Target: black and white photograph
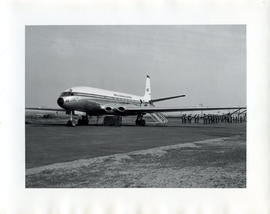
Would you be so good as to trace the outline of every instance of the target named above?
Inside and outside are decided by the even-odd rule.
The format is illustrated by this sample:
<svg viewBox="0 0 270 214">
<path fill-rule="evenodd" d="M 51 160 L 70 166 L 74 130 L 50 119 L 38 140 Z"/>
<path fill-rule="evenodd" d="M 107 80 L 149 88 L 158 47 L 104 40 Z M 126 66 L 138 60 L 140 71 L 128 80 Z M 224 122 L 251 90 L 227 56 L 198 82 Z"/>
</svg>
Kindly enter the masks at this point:
<svg viewBox="0 0 270 214">
<path fill-rule="evenodd" d="M 254 213 L 269 214 L 270 148 L 270 95 L 269 50 L 270 40 L 269 15 L 270 1 L 240 0 L 142 0 L 75 0 L 54 1 L 50 0 L 14 0 L 0 2 L 0 21 L 1 25 L 0 56 L 1 79 L 0 90 L 0 163 L 1 167 L 0 186 L 0 213 L 16 214 L 63 213 L 132 214 L 211 213 L 245 214 Z"/>
<path fill-rule="evenodd" d="M 25 188 L 246 188 L 246 131 L 247 115 L 246 92 L 246 25 L 47 25 L 43 26 L 29 25 L 25 27 Z"/>
</svg>

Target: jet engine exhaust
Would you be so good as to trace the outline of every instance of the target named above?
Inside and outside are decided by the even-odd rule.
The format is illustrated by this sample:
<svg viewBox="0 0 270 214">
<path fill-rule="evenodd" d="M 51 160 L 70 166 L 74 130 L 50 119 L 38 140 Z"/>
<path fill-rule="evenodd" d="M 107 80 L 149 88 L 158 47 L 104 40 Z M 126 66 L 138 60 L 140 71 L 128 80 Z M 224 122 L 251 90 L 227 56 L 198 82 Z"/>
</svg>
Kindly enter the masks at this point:
<svg viewBox="0 0 270 214">
<path fill-rule="evenodd" d="M 104 109 L 106 113 L 110 114 L 114 114 L 114 110 L 113 107 L 109 106 L 106 106 L 102 109 Z"/>
<path fill-rule="evenodd" d="M 105 111 L 110 112 L 112 111 L 112 108 L 108 106 L 106 108 L 105 106 Z"/>
<path fill-rule="evenodd" d="M 125 108 L 121 106 L 117 108 L 118 111 L 122 113 L 125 111 Z"/>
<path fill-rule="evenodd" d="M 113 113 L 118 114 L 116 113 L 120 114 L 118 113 L 124 113 L 126 109 L 124 107 L 120 106 L 114 106 L 112 107 L 110 106 L 106 106 L 102 108 L 108 113 Z"/>
</svg>

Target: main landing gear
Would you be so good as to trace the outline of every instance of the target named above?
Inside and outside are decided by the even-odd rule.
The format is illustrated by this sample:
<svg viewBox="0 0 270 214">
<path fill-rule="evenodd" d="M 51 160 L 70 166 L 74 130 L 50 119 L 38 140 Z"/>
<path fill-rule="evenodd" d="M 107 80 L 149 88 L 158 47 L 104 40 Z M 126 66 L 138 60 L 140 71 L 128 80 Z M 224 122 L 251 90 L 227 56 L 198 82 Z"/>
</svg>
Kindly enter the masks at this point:
<svg viewBox="0 0 270 214">
<path fill-rule="evenodd" d="M 143 114 L 139 114 L 137 117 L 136 121 L 135 122 L 136 126 L 145 126 L 146 122 L 143 118 Z"/>
<path fill-rule="evenodd" d="M 88 117 L 87 115 L 83 116 L 78 120 L 77 126 L 78 125 L 88 125 L 89 122 Z"/>
</svg>

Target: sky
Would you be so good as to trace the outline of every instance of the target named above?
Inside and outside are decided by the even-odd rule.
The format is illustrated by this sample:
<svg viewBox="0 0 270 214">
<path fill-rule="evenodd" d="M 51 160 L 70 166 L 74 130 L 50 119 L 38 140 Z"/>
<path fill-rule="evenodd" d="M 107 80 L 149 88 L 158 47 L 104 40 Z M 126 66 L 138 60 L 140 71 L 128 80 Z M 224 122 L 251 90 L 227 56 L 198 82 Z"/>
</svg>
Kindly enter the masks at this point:
<svg viewBox="0 0 270 214">
<path fill-rule="evenodd" d="M 68 88 L 76 86 L 87 86 L 140 95 L 144 94 L 145 81 L 146 75 L 150 75 L 151 81 L 152 98 L 171 96 L 185 93 L 187 97 L 161 102 L 157 106 L 177 106 L 181 107 L 194 106 L 211 106 L 215 107 L 246 106 L 246 30 L 245 25 L 134 25 L 119 26 L 94 25 L 92 26 L 26 26 L 25 33 L 25 91 L 26 107 L 57 107 L 56 101 L 62 91 Z"/>
</svg>

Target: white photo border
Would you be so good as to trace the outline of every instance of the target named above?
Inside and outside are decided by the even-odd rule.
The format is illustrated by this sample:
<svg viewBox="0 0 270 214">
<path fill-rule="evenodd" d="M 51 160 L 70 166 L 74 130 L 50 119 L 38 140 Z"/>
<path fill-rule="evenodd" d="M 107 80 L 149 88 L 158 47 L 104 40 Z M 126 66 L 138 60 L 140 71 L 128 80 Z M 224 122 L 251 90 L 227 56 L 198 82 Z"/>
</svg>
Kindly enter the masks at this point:
<svg viewBox="0 0 270 214">
<path fill-rule="evenodd" d="M 157 0 L 97 0 L 87 1 L 81 0 L 73 1 L 69 0 L 63 1 L 43 0 L 39 1 L 31 0 L 4 1 L 1 11 L 2 36 L 1 41 L 1 73 L 2 78 L 0 97 L 5 105 L 1 104 L 0 135 L 1 146 L 0 150 L 1 174 L 0 213 L 124 213 L 225 213 L 270 213 L 270 208 L 268 204 L 270 198 L 269 185 L 270 155 L 269 132 L 270 128 L 269 97 L 270 86 L 269 82 L 270 44 L 270 13 L 269 0 L 256 1 L 248 0 L 219 0 L 215 1 L 207 0 L 173 0 L 169 1 Z M 248 110 L 247 137 L 247 188 L 239 189 L 193 189 L 187 188 L 171 189 L 161 188 L 135 189 L 31 189 L 25 188 L 25 127 L 24 123 L 25 91 L 25 25 L 111 25 L 163 25 L 242 24 L 246 25 L 247 39 L 247 106 Z"/>
</svg>

